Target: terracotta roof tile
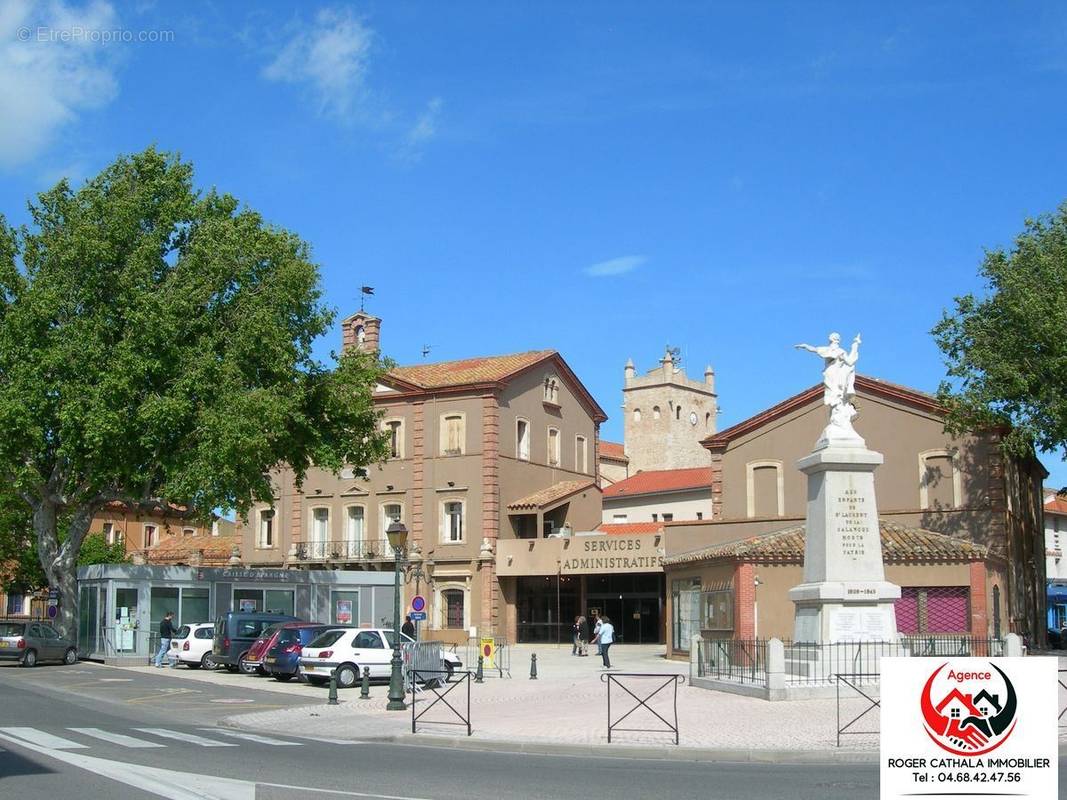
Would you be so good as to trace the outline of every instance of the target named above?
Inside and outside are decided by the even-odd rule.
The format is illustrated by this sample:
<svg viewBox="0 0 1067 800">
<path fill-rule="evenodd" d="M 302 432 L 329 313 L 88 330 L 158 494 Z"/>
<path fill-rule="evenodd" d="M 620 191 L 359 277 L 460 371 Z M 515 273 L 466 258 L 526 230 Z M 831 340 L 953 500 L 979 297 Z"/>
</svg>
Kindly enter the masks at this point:
<svg viewBox="0 0 1067 800">
<path fill-rule="evenodd" d="M 1067 514 L 1067 496 L 1052 494 L 1046 497 L 1044 505 L 1044 511 L 1056 514 Z"/>
<path fill-rule="evenodd" d="M 627 461 L 629 460 L 625 453 L 624 444 L 601 440 L 598 445 L 598 457 L 621 461 Z"/>
<path fill-rule="evenodd" d="M 988 555 L 988 548 L 970 541 L 918 528 L 909 528 L 880 519 L 879 523 L 884 562 L 891 563 L 920 561 L 971 560 L 982 560 Z M 806 526 L 802 525 L 780 531 L 722 544 L 668 557 L 663 562 L 668 565 L 717 560 L 733 560 L 758 562 L 803 563 Z"/>
<path fill-rule="evenodd" d="M 145 550 L 146 560 L 150 563 L 186 561 L 197 551 L 201 551 L 204 563 L 213 562 L 224 562 L 228 560 L 236 541 L 233 537 L 218 537 L 207 534 L 188 536 L 177 534 L 164 538 L 157 544 Z"/>
<path fill-rule="evenodd" d="M 500 381 L 557 353 L 553 349 L 505 355 L 473 358 L 454 361 L 396 367 L 388 373 L 401 381 L 426 389 L 434 389 Z"/>
<path fill-rule="evenodd" d="M 596 530 L 604 533 L 618 535 L 628 535 L 654 533 L 662 533 L 664 529 L 663 523 L 659 522 L 635 522 L 633 523 L 602 523 Z"/>
<path fill-rule="evenodd" d="M 610 498 L 676 491 L 706 487 L 712 487 L 712 471 L 711 467 L 681 469 L 639 472 L 604 489 L 604 498 Z"/>
<path fill-rule="evenodd" d="M 507 507 L 510 510 L 533 510 L 550 505 L 578 492 L 585 489 L 594 487 L 594 483 L 587 480 L 575 480 L 561 482 L 539 490 L 525 497 L 509 503 Z"/>
</svg>

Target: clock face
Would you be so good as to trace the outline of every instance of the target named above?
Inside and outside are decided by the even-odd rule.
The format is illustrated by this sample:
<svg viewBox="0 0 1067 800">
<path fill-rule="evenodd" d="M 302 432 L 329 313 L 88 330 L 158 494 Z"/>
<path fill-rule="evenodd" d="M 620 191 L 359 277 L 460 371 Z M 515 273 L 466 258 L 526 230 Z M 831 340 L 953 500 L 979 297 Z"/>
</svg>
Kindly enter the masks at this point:
<svg viewBox="0 0 1067 800">
<path fill-rule="evenodd" d="M 696 425 L 698 420 L 698 416 L 695 412 L 691 412 L 690 416 L 689 420 L 690 418 L 691 425 Z"/>
</svg>

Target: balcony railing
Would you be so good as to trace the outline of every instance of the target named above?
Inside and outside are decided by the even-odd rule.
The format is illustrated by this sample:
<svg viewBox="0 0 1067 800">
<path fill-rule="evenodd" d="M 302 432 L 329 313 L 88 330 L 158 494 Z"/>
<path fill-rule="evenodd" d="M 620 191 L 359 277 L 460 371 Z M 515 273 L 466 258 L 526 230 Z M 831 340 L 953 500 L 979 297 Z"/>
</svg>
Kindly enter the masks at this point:
<svg viewBox="0 0 1067 800">
<path fill-rule="evenodd" d="M 332 541 L 311 541 L 298 544 L 296 548 L 296 557 L 301 560 L 313 561 L 326 560 L 370 560 L 393 559 L 393 552 L 386 537 L 378 538 Z"/>
</svg>

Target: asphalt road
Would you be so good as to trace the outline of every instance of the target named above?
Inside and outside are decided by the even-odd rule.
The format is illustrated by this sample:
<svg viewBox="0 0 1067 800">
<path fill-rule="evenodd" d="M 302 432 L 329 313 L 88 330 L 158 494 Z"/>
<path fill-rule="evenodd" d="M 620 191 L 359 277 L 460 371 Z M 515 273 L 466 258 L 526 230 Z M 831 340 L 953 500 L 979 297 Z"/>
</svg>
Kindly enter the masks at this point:
<svg viewBox="0 0 1067 800">
<path fill-rule="evenodd" d="M 215 722 L 243 708 L 251 710 L 306 703 L 306 699 L 256 689 L 252 678 L 248 689 L 183 681 L 162 670 L 150 674 L 81 664 L 34 668 L 0 667 L 0 784 L 0 797 L 72 797 L 82 800 L 168 797 L 177 800 L 212 797 L 228 800 L 290 798 L 303 791 L 311 800 L 360 797 L 430 800 L 603 797 L 612 800 L 688 797 L 764 800 L 771 798 L 826 800 L 878 797 L 878 778 L 876 765 L 778 765 L 682 762 L 504 753 L 392 744 L 331 741 L 325 728 L 320 739 L 298 738 L 282 731 L 251 734 L 216 727 Z"/>
</svg>

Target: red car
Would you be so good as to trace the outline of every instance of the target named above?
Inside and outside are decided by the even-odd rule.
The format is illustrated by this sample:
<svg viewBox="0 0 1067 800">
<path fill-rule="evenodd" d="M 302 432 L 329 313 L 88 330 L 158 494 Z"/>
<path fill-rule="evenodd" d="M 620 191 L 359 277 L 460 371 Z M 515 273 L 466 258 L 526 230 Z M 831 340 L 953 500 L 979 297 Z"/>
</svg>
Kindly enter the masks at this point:
<svg viewBox="0 0 1067 800">
<path fill-rule="evenodd" d="M 249 675 L 256 674 L 266 674 L 263 665 L 263 660 L 267 653 L 276 641 L 284 625 L 289 623 L 278 623 L 264 628 L 260 636 L 240 659 L 238 663 L 238 667 L 241 673 Z"/>
</svg>

